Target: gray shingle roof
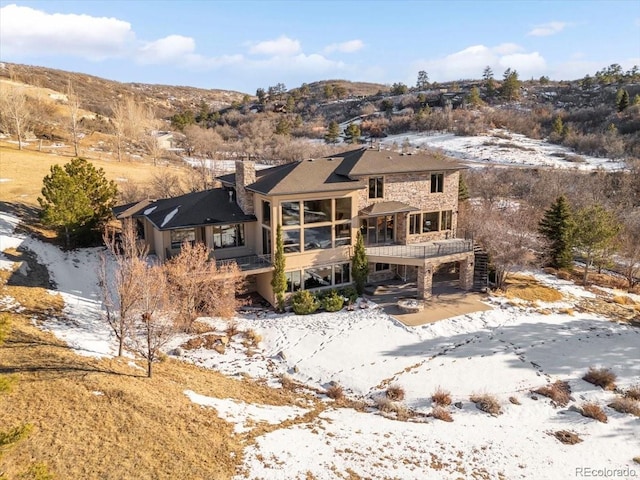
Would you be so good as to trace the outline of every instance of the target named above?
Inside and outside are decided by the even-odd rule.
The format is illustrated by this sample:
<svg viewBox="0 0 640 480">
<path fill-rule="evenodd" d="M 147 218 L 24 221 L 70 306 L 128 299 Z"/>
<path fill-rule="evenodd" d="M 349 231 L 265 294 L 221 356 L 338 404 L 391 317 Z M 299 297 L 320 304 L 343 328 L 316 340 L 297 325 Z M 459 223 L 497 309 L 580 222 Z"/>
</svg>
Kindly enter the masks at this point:
<svg viewBox="0 0 640 480">
<path fill-rule="evenodd" d="M 397 213 L 403 212 L 420 211 L 419 208 L 397 201 L 384 201 L 375 203 L 361 210 L 358 214 L 365 216 L 374 216 Z"/>
</svg>

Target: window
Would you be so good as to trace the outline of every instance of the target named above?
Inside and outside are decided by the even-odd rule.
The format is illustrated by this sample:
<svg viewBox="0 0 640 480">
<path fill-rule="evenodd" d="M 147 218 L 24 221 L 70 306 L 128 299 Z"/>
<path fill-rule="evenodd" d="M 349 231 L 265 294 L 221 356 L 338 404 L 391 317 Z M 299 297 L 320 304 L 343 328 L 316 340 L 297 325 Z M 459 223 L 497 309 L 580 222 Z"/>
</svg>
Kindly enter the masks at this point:
<svg viewBox="0 0 640 480">
<path fill-rule="evenodd" d="M 335 208 L 335 221 L 346 220 L 351 220 L 351 198 L 337 198 Z"/>
<path fill-rule="evenodd" d="M 331 222 L 332 203 L 331 199 L 326 199 L 324 200 L 316 200 L 304 201 L 304 221 L 305 223 Z"/>
<path fill-rule="evenodd" d="M 284 251 L 286 253 L 291 253 L 300 252 L 300 231 L 297 229 L 293 230 L 282 230 Z"/>
<path fill-rule="evenodd" d="M 343 284 L 350 283 L 350 263 L 344 263 L 342 264 L 336 264 L 334 267 L 334 285 L 339 285 Z"/>
<path fill-rule="evenodd" d="M 170 234 L 171 242 L 171 249 L 179 249 L 184 241 L 189 242 L 192 244 L 195 242 L 195 229 L 180 229 L 178 230 L 171 230 Z"/>
<path fill-rule="evenodd" d="M 386 263 L 375 263 L 375 271 L 378 272 L 382 271 L 386 271 L 390 270 L 390 264 Z"/>
<path fill-rule="evenodd" d="M 268 226 L 272 225 L 271 224 L 271 203 L 263 200 L 262 203 L 262 224 Z"/>
<path fill-rule="evenodd" d="M 438 221 L 439 223 L 439 212 L 428 212 L 423 214 L 423 225 L 422 232 L 424 233 L 431 232 L 439 230 Z"/>
<path fill-rule="evenodd" d="M 368 197 L 371 199 L 378 198 L 383 198 L 384 191 L 383 190 L 383 177 L 369 177 L 369 193 Z"/>
<path fill-rule="evenodd" d="M 331 232 L 331 226 L 322 226 L 324 227 L 304 228 L 304 245 L 305 251 L 330 248 L 332 247 Z"/>
<path fill-rule="evenodd" d="M 441 214 L 441 218 L 440 229 L 443 230 L 451 230 L 452 228 L 452 212 L 453 211 L 450 210 L 446 211 L 442 211 Z"/>
<path fill-rule="evenodd" d="M 431 174 L 431 190 L 430 188 L 431 193 L 443 193 L 444 175 L 443 173 L 437 173 L 435 174 Z"/>
<path fill-rule="evenodd" d="M 300 225 L 300 206 L 299 202 L 281 202 L 282 216 L 282 222 L 283 226 L 292 225 Z"/>
<path fill-rule="evenodd" d="M 285 273 L 285 275 L 287 280 L 287 284 L 286 291 L 292 293 L 301 290 L 301 271 L 294 271 Z"/>
<path fill-rule="evenodd" d="M 410 214 L 409 219 L 409 232 L 411 235 L 420 234 L 421 232 L 421 214 L 417 213 L 419 214 Z"/>
<path fill-rule="evenodd" d="M 322 267 L 312 268 L 304 270 L 304 274 L 303 279 L 305 289 L 309 289 L 322 287 L 331 286 L 332 278 L 332 266 L 326 266 Z"/>
<path fill-rule="evenodd" d="M 269 255 L 272 253 L 271 242 L 271 230 L 267 228 L 263 227 L 262 230 L 262 254 L 265 255 Z"/>
<path fill-rule="evenodd" d="M 351 245 L 351 224 L 339 224 L 334 226 L 335 234 L 335 247 L 347 245 Z"/>
<path fill-rule="evenodd" d="M 223 225 L 213 226 L 213 239 L 214 249 L 228 248 L 244 246 L 245 245 L 244 234 L 244 224 L 236 224 L 232 225 Z"/>
</svg>

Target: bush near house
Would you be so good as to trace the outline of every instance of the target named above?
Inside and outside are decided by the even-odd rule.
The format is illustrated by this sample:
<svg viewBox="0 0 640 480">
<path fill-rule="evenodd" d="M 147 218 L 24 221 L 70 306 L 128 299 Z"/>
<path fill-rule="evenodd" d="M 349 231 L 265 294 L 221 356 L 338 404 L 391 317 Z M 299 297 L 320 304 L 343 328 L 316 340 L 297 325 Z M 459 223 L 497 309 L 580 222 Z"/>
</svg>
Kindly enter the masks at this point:
<svg viewBox="0 0 640 480">
<path fill-rule="evenodd" d="M 292 304 L 293 311 L 298 315 L 305 315 L 313 313 L 319 308 L 320 302 L 316 298 L 310 291 L 306 290 L 302 290 L 297 292 L 293 295 L 291 300 Z"/>
<path fill-rule="evenodd" d="M 322 308 L 328 312 L 334 312 L 339 311 L 343 308 L 344 302 L 344 298 L 338 294 L 335 290 L 333 290 L 322 299 Z"/>
</svg>

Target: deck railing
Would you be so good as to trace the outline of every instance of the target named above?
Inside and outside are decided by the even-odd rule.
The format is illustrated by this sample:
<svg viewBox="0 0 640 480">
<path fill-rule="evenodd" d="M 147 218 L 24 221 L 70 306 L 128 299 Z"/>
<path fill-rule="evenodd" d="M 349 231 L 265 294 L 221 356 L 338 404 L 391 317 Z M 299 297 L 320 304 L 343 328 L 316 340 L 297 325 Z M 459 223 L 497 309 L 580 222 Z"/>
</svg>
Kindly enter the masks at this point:
<svg viewBox="0 0 640 480">
<path fill-rule="evenodd" d="M 372 246 L 366 247 L 366 252 L 368 256 L 386 257 L 415 258 L 431 258 L 469 252 L 473 250 L 473 241 L 460 239 L 453 241 L 434 242 L 426 245 L 398 245 Z"/>
<path fill-rule="evenodd" d="M 236 263 L 241 270 L 252 270 L 271 267 L 272 265 L 271 255 L 246 255 L 248 256 L 235 257 L 224 259 L 220 259 L 216 260 L 216 265 L 219 266 L 230 265 L 228 264 Z"/>
</svg>

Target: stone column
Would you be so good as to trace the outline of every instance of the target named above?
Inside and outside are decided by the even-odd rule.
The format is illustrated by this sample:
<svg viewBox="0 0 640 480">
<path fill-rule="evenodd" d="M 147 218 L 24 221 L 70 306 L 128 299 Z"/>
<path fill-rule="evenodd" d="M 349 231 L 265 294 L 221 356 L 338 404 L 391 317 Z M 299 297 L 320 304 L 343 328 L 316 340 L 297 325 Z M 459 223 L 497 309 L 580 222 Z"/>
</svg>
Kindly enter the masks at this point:
<svg viewBox="0 0 640 480">
<path fill-rule="evenodd" d="M 459 280 L 460 288 L 467 291 L 473 289 L 474 263 L 474 255 L 471 251 L 466 259 L 460 261 L 459 264 L 460 265 Z"/>
<path fill-rule="evenodd" d="M 419 299 L 427 299 L 431 298 L 432 294 L 433 272 L 433 266 L 426 262 L 418 268 L 417 285 L 417 295 Z"/>
</svg>

